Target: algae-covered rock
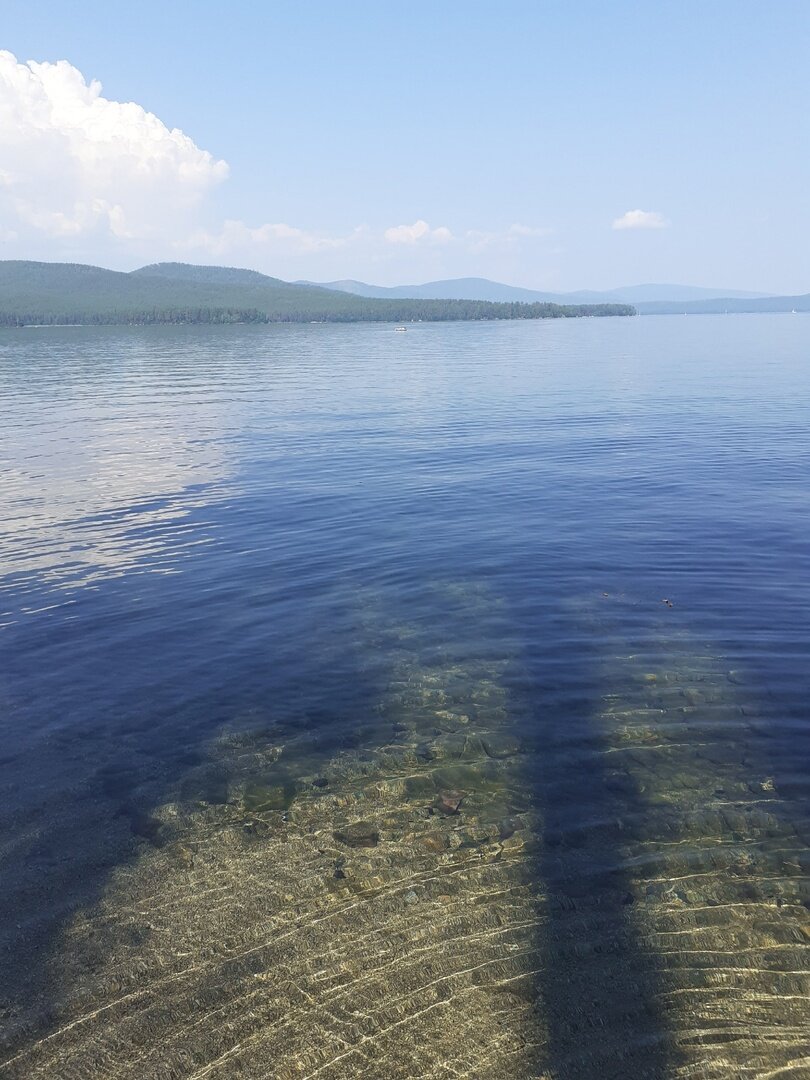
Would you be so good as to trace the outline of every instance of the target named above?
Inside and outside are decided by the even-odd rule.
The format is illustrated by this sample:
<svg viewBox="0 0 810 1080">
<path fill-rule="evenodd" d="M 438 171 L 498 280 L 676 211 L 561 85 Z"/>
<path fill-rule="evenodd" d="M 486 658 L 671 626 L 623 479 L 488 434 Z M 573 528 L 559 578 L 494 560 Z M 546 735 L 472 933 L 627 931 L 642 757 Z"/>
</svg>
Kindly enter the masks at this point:
<svg viewBox="0 0 810 1080">
<path fill-rule="evenodd" d="M 227 803 L 229 794 L 227 772 L 223 769 L 210 766 L 195 770 L 181 782 L 180 793 L 182 798 L 217 805 L 223 805 Z"/>
<path fill-rule="evenodd" d="M 246 810 L 252 812 L 283 811 L 289 809 L 293 802 L 295 793 L 294 788 L 291 784 L 285 784 L 269 785 L 255 784 L 246 787 L 243 797 L 243 803 Z"/>
<path fill-rule="evenodd" d="M 464 755 L 465 751 L 466 737 L 462 734 L 446 734 L 436 739 L 431 745 L 432 755 L 436 760 L 459 759 Z"/>
<path fill-rule="evenodd" d="M 439 790 L 495 790 L 501 786 L 501 781 L 494 761 L 489 761 L 485 764 L 479 765 L 468 764 L 450 765 L 434 770 L 433 775 L 434 781 Z"/>
<path fill-rule="evenodd" d="M 379 832 L 373 824 L 365 821 L 358 821 L 333 832 L 333 836 L 336 841 L 352 848 L 373 847 L 379 843 Z"/>
<path fill-rule="evenodd" d="M 504 758 L 515 754 L 519 752 L 520 746 L 518 739 L 511 735 L 501 732 L 492 732 L 482 736 L 483 747 L 487 755 L 492 758 Z"/>
<path fill-rule="evenodd" d="M 405 779 L 405 793 L 407 798 L 411 800 L 423 799 L 432 797 L 435 792 L 435 785 L 431 775 L 413 775 Z"/>
<path fill-rule="evenodd" d="M 131 830 L 135 836 L 146 841 L 156 847 L 162 846 L 164 842 L 163 823 L 160 819 L 136 809 L 127 808 L 126 813 L 129 819 Z"/>
</svg>

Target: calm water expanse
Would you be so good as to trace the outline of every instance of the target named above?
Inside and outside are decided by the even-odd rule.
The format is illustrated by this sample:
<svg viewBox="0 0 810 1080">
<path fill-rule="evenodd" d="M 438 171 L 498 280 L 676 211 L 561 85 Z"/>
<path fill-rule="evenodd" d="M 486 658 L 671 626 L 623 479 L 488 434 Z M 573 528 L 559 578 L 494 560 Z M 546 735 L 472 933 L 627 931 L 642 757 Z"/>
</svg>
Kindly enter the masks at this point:
<svg viewBox="0 0 810 1080">
<path fill-rule="evenodd" d="M 403 335 L 384 325 L 175 328 L 57 328 L 0 331 L 0 1078 L 35 1078 L 515 1078 L 810 1078 L 810 317 L 745 315 L 416 325 Z"/>
</svg>

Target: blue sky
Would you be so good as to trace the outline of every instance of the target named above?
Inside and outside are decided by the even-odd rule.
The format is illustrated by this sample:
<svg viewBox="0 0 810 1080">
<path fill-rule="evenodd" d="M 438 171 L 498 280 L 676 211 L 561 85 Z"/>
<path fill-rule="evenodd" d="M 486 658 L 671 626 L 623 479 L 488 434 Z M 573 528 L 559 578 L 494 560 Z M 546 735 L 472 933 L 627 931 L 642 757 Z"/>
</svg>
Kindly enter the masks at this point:
<svg viewBox="0 0 810 1080">
<path fill-rule="evenodd" d="M 71 69 L 13 73 L 0 88 L 0 257 L 87 260 L 124 269 L 162 258 L 251 266 L 282 277 L 321 280 L 352 276 L 384 284 L 473 275 L 550 289 L 602 288 L 652 280 L 790 293 L 810 291 L 810 4 L 806 2 L 598 3 L 453 2 L 260 4 L 68 3 L 4 1 L 0 43 L 19 63 L 66 60 Z M 77 100 L 72 69 L 102 84 L 101 102 L 136 103 L 138 115 Z M 179 127 L 191 141 L 180 148 L 164 131 Z M 152 113 L 166 127 L 156 135 L 144 113 Z"/>
</svg>

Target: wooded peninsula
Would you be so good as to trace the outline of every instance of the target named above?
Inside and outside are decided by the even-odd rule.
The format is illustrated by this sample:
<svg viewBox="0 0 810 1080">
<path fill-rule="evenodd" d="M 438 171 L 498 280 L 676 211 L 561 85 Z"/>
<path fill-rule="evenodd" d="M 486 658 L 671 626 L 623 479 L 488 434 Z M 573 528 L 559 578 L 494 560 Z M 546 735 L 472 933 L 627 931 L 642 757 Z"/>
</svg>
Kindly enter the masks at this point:
<svg viewBox="0 0 810 1080">
<path fill-rule="evenodd" d="M 249 270 L 170 263 L 155 264 L 127 273 L 82 264 L 0 261 L 0 326 L 71 325 L 223 324 L 295 322 L 392 322 L 564 318 L 590 316 L 628 316 L 637 313 L 632 305 L 610 303 L 566 305 L 542 302 L 532 303 L 450 299 L 384 299 L 368 298 L 318 286 L 287 282 Z"/>
</svg>

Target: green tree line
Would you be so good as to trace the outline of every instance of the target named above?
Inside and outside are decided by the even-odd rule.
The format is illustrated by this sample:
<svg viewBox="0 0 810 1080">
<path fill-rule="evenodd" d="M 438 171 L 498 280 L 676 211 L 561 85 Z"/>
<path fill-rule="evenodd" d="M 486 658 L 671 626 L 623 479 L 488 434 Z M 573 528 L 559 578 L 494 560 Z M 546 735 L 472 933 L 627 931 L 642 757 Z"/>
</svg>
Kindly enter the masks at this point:
<svg viewBox="0 0 810 1080">
<path fill-rule="evenodd" d="M 102 325 L 296 323 L 317 321 L 332 322 L 395 322 L 473 320 L 508 320 L 597 316 L 623 316 L 635 314 L 635 309 L 628 305 L 601 304 L 597 305 L 557 305 L 549 303 L 503 303 L 459 300 L 395 301 L 372 300 L 365 304 L 354 305 L 349 311 L 334 310 L 320 311 L 310 308 L 266 312 L 253 308 L 245 309 L 226 307 L 172 307 L 137 310 L 54 310 L 0 311 L 0 326 L 17 327 L 36 325 Z"/>
</svg>

